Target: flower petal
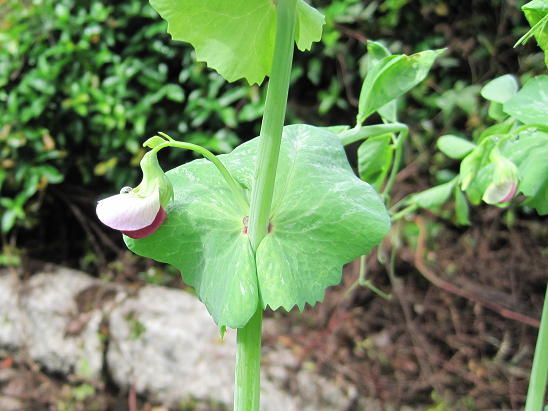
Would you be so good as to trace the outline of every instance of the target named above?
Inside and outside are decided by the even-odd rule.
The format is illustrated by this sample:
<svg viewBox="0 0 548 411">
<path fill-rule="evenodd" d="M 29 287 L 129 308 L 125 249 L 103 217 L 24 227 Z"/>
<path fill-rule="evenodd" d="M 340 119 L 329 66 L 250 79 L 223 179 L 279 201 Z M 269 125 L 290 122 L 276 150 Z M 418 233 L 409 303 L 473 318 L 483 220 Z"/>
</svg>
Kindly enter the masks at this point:
<svg viewBox="0 0 548 411">
<path fill-rule="evenodd" d="M 156 189 L 149 195 L 145 197 L 140 197 L 132 193 L 125 193 L 112 196 L 98 202 L 96 210 L 97 215 L 100 221 L 111 228 L 122 231 L 130 231 L 142 229 L 152 224 L 157 216 L 160 209 L 159 191 Z"/>
<path fill-rule="evenodd" d="M 515 182 L 511 181 L 507 181 L 499 184 L 492 183 L 488 186 L 483 196 L 484 201 L 489 204 L 498 204 L 505 203 L 511 200 L 514 196 L 517 190 L 517 186 Z"/>
<path fill-rule="evenodd" d="M 506 194 L 503 198 L 501 198 L 500 202 L 503 203 L 510 201 L 514 196 L 516 194 L 517 188 L 517 184 L 513 183 L 512 183 Z"/>
<path fill-rule="evenodd" d="M 164 221 L 167 215 L 163 208 L 160 208 L 152 224 L 148 226 L 138 230 L 130 231 L 123 231 L 123 234 L 134 239 L 138 239 L 146 237 L 154 233 L 160 226 Z"/>
</svg>

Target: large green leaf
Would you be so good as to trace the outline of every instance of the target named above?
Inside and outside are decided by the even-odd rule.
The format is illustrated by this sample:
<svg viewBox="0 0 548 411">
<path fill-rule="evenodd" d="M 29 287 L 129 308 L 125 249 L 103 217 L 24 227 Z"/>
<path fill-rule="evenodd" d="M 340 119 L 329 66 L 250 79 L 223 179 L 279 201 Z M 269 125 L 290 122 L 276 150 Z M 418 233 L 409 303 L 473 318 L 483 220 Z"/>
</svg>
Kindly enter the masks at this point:
<svg viewBox="0 0 548 411">
<path fill-rule="evenodd" d="M 256 273 L 253 253 L 247 238 L 242 232 L 244 226 L 243 222 L 246 212 L 239 209 L 232 199 L 232 194 L 216 169 L 207 160 L 198 160 L 172 170 L 166 174 L 174 187 L 174 200 L 167 209 L 168 216 L 165 222 L 155 234 L 140 240 L 125 237 L 126 245 L 136 253 L 174 266 L 181 271 L 184 281 L 193 287 L 219 326 L 239 327 L 245 324 L 256 309 L 258 301 Z"/>
<path fill-rule="evenodd" d="M 323 298 L 325 288 L 340 282 L 342 265 L 367 252 L 381 240 L 389 228 L 389 217 L 381 199 L 371 187 L 353 174 L 337 136 L 324 129 L 301 125 L 284 127 L 269 233 L 260 244 L 254 260 L 245 228 L 247 211 L 238 208 L 217 170 L 205 160 L 197 160 L 174 169 L 166 173 L 174 188 L 175 200 L 167 209 L 168 219 L 152 236 L 138 240 L 124 238 L 128 247 L 137 254 L 170 264 L 181 270 L 185 282 L 194 287 L 218 325 L 238 328 L 245 325 L 260 303 L 264 307 L 291 309 L 295 305 L 302 309 L 306 303 L 313 304 Z M 219 158 L 243 186 L 251 188 L 256 164 L 257 139 L 253 139 L 230 153 Z"/>
<path fill-rule="evenodd" d="M 386 56 L 375 65 L 367 74 L 362 86 L 359 101 L 359 110 L 356 123 L 361 124 L 373 113 L 390 102 L 408 91 L 422 81 L 427 75 L 435 60 L 445 49 L 438 50 L 429 50 L 414 54 L 409 56 L 405 55 L 396 55 Z"/>
<path fill-rule="evenodd" d="M 268 0 L 150 0 L 151 4 L 168 23 L 168 31 L 174 39 L 192 44 L 196 51 L 196 56 L 199 61 L 206 62 L 208 66 L 216 70 L 228 81 L 235 81 L 243 77 L 250 83 L 261 83 L 271 69 L 274 46 L 276 19 L 275 1 Z M 320 41 L 324 22 L 324 16 L 302 0 L 297 0 L 297 16 L 295 40 L 299 50 L 309 50 L 313 42 Z"/>
<path fill-rule="evenodd" d="M 368 185 L 355 176 L 348 162 L 342 145 L 334 135 L 324 130 L 306 126 L 285 127 L 277 179 L 284 184 L 278 184 L 274 196 L 272 220 L 272 233 L 263 240 L 257 250 L 257 269 L 263 305 L 275 309 L 282 307 L 288 310 L 296 305 L 302 310 L 307 302 L 312 305 L 323 299 L 325 287 L 341 282 L 342 265 L 366 253 L 382 239 L 389 229 L 390 220 L 380 196 Z"/>
<path fill-rule="evenodd" d="M 548 75 L 540 75 L 528 80 L 520 91 L 504 103 L 504 111 L 508 114 L 514 117 L 525 124 L 535 124 L 548 125 Z"/>
</svg>

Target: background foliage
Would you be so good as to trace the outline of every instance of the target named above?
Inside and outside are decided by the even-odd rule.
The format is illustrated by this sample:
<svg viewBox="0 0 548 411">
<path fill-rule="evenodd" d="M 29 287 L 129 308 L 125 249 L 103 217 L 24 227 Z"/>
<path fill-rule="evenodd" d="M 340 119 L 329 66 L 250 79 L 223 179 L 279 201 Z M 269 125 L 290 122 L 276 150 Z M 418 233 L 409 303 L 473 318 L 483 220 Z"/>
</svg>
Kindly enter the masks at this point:
<svg viewBox="0 0 548 411">
<path fill-rule="evenodd" d="M 146 3 L 140 0 L 107 3 L 98 1 L 42 0 L 31 2 L 8 0 L 3 3 L 0 24 L 0 189 L 1 228 L 4 238 L 18 228 L 32 229 L 47 209 L 70 201 L 71 191 L 84 189 L 97 193 L 113 190 L 136 181 L 136 165 L 143 154 L 140 142 L 158 130 L 163 130 L 218 152 L 225 152 L 257 134 L 264 99 L 259 87 L 250 88 L 242 82 L 228 85 L 215 73 L 194 62 L 192 49 L 181 43 L 172 42 L 165 33 L 165 24 Z M 403 120 L 420 129 L 420 137 L 413 140 L 415 148 L 422 151 L 439 134 L 455 128 L 481 131 L 486 107 L 478 106 L 479 83 L 501 73 L 522 70 L 526 77 L 543 68 L 540 52 L 518 60 L 510 45 L 527 29 L 517 2 L 471 2 L 471 7 L 464 7 L 457 1 L 440 2 L 395 0 L 375 1 L 339 0 L 318 2 L 327 19 L 323 41 L 309 55 L 297 54 L 293 77 L 291 122 L 302 120 L 313 123 L 351 123 L 354 114 L 361 81 L 366 70 L 364 54 L 366 38 L 382 39 L 393 52 L 413 52 L 428 48 L 449 47 L 436 72 L 410 95 Z M 56 197 L 47 187 L 61 184 Z M 500 11 L 493 26 L 492 9 Z M 171 157 L 168 167 L 176 162 Z"/>
</svg>

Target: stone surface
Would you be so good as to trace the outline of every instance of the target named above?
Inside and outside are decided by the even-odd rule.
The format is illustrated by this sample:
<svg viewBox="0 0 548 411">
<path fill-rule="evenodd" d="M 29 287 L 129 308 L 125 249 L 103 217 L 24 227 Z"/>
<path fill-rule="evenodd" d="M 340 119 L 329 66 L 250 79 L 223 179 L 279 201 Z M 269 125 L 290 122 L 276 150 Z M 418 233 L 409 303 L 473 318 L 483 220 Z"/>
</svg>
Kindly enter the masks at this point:
<svg viewBox="0 0 548 411">
<path fill-rule="evenodd" d="M 211 400 L 222 403 L 229 403 L 231 399 L 231 382 L 234 364 L 235 341 L 232 335 L 227 335 L 224 341 L 221 341 L 219 332 L 204 308 L 195 297 L 181 291 L 152 286 L 148 286 L 141 289 L 136 297 L 128 299 L 111 312 L 109 324 L 110 336 L 107 358 L 110 375 L 116 383 L 122 386 L 135 385 L 137 392 L 171 403 L 194 397 L 199 400 Z"/>
<path fill-rule="evenodd" d="M 26 282 L 20 281 L 16 275 L 0 271 L 0 348 L 27 352 L 29 356 L 49 370 L 64 373 L 78 373 L 97 378 L 102 370 L 106 370 L 114 382 L 123 389 L 133 386 L 137 392 L 165 406 L 172 406 L 191 402 L 210 411 L 231 409 L 234 377 L 235 331 L 229 330 L 223 340 L 204 306 L 192 295 L 183 291 L 154 286 L 145 286 L 134 292 L 96 280 L 80 272 L 59 268 L 53 272 L 34 275 Z M 342 387 L 300 366 L 299 362 L 289 350 L 265 346 L 263 360 L 262 393 L 262 411 L 341 411 L 356 409 L 357 393 L 353 386 Z M 108 343 L 104 344 L 100 334 L 102 329 L 108 329 Z M 265 321 L 266 328 L 273 321 Z"/>
<path fill-rule="evenodd" d="M 48 371 L 64 373 L 75 373 L 89 378 L 97 377 L 102 369 L 103 350 L 99 328 L 103 314 L 102 309 L 98 307 L 85 307 L 83 297 L 91 290 L 97 290 L 108 286 L 78 271 L 61 268 L 56 268 L 54 272 L 39 273 L 31 277 L 28 282 L 21 283 L 15 274 L 0 273 L 0 346 L 25 351 L 33 359 L 45 367 Z"/>
<path fill-rule="evenodd" d="M 236 351 L 235 331 L 229 330 L 223 340 L 205 308 L 193 295 L 176 290 L 170 290 L 160 287 L 148 286 L 141 289 L 136 297 L 130 298 L 113 310 L 110 316 L 110 340 L 107 357 L 110 375 L 117 384 L 124 387 L 134 385 L 137 392 L 171 405 L 192 400 L 217 404 L 219 409 L 230 408 L 234 381 L 234 355 Z M 265 357 L 262 384 L 262 411 L 301 411 L 343 410 L 348 409 L 351 401 L 346 393 L 319 377 L 307 372 L 299 372 L 295 381 L 299 384 L 292 397 L 286 391 L 298 363 L 288 351 L 279 352 L 272 349 Z M 307 395 L 298 397 L 302 393 Z"/>
</svg>

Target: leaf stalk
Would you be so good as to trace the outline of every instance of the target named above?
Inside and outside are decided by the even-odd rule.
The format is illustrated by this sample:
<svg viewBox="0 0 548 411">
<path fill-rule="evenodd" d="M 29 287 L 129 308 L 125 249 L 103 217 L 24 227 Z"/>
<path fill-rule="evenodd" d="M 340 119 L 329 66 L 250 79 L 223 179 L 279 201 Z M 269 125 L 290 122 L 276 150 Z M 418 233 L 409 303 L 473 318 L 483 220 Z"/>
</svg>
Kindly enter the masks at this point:
<svg viewBox="0 0 548 411">
<path fill-rule="evenodd" d="M 205 148 L 195 144 L 184 142 L 174 140 L 165 133 L 159 133 L 170 140 L 155 147 L 150 151 L 156 153 L 165 148 L 169 147 L 174 148 L 178 148 L 193 151 L 198 153 L 208 160 L 212 162 L 218 170 L 235 196 L 236 200 L 243 211 L 247 212 L 249 204 L 243 188 L 232 175 L 216 155 Z"/>
</svg>

